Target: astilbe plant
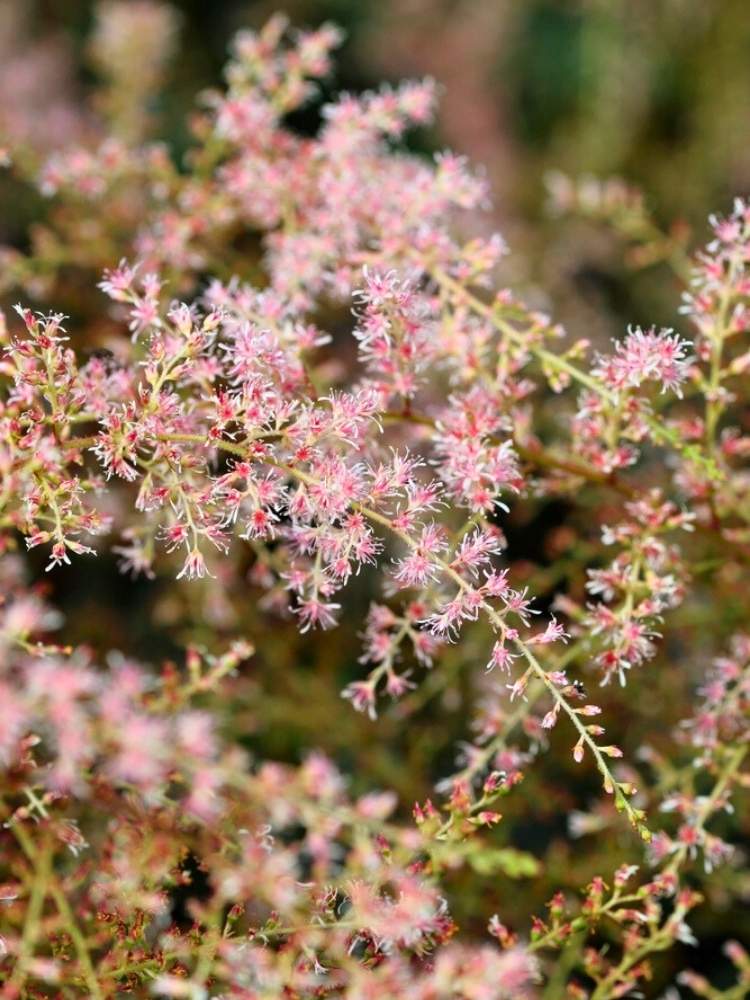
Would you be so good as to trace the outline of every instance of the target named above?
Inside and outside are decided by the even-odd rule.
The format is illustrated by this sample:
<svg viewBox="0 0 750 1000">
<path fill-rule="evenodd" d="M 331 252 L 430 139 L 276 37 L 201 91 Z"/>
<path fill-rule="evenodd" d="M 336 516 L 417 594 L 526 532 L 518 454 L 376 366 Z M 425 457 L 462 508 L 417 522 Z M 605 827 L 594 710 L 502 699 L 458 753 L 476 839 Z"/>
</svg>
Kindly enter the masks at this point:
<svg viewBox="0 0 750 1000">
<path fill-rule="evenodd" d="M 722 601 L 723 583 L 701 575 L 723 565 L 736 594 L 745 585 L 750 536 L 742 409 L 748 364 L 750 207 L 739 199 L 694 260 L 679 324 L 685 331 L 633 327 L 608 351 L 565 340 L 562 328 L 498 284 L 504 241 L 469 233 L 488 195 L 480 175 L 451 153 L 429 162 L 396 149 L 404 132 L 433 118 L 436 87 L 430 80 L 339 99 L 325 107 L 313 138 L 295 133 L 287 116 L 314 96 L 339 35 L 333 27 L 292 35 L 281 18 L 234 40 L 224 89 L 203 95 L 185 170 L 159 145 L 145 142 L 147 89 L 158 81 L 175 26 L 164 7 L 107 3 L 93 50 L 108 80 L 97 139 L 40 160 L 30 148 L 10 152 L 19 179 L 36 185 L 55 205 L 28 254 L 5 250 L 2 282 L 25 298 L 54 295 L 68 266 L 100 276 L 88 299 L 119 333 L 106 352 L 81 353 L 75 320 L 23 303 L 3 331 L 0 410 L 2 573 L 0 712 L 3 996 L 372 997 L 473 1000 L 565 995 L 605 1000 L 647 990 L 658 954 L 692 940 L 691 918 L 722 866 L 738 864 L 731 838 L 741 830 L 750 720 L 750 639 L 713 622 L 692 713 L 623 757 L 600 701 L 639 713 L 628 692 L 648 671 L 681 604 Z M 85 573 L 86 560 L 110 544 L 126 573 L 224 581 L 252 551 L 251 583 L 264 588 L 263 607 L 303 633 L 339 627 L 356 574 L 381 577 L 362 631 L 361 673 L 342 693 L 352 708 L 376 718 L 383 704 L 413 697 L 424 678 L 449 686 L 456 666 L 472 678 L 476 715 L 453 772 L 406 818 L 387 789 L 352 795 L 339 768 L 313 749 L 297 767 L 251 756 L 231 735 L 225 686 L 264 642 L 263 633 L 185 652 L 184 665 L 150 669 L 117 652 L 59 645 L 60 620 L 18 553 L 21 540 L 54 567 Z M 569 817 L 573 835 L 620 836 L 623 857 L 574 896 L 555 892 L 545 913 L 523 928 L 487 913 L 484 940 L 454 923 L 451 903 L 463 871 L 540 870 L 533 856 L 492 844 L 520 784 L 542 761 L 552 736 L 578 766 L 598 774 L 602 801 Z M 528 498 L 594 498 L 602 513 L 578 562 L 586 587 L 564 586 L 542 604 L 505 559 L 507 513 Z M 728 944 L 738 983 L 724 991 L 686 970 L 679 981 L 701 997 L 745 997 L 750 983 L 750 962 L 738 943 Z M 142 77 L 130 81 L 125 34 L 144 19 L 162 32 Z M 177 899 L 198 871 L 205 886 L 180 920 Z M 349 332 L 326 329 L 325 314 L 339 305 L 354 315 Z M 245 239 L 261 247 L 262 268 L 251 261 Z"/>
</svg>

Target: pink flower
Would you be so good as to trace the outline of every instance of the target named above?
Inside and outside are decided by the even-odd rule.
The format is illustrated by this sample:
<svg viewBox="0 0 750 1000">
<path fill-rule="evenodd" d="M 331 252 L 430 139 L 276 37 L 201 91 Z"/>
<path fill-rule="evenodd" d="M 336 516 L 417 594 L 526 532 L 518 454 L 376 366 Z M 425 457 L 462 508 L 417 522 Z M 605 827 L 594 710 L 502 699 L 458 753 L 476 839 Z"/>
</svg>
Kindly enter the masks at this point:
<svg viewBox="0 0 750 1000">
<path fill-rule="evenodd" d="M 326 629 L 333 627 L 336 623 L 336 612 L 340 609 L 340 605 L 335 603 L 322 601 L 319 597 L 313 596 L 299 601 L 295 611 L 299 618 L 301 625 L 300 631 L 304 633 L 313 627 L 320 627 Z"/>
<path fill-rule="evenodd" d="M 630 327 L 625 341 L 616 343 L 614 355 L 599 357 L 592 373 L 602 380 L 608 388 L 618 391 L 628 388 L 637 388 L 646 380 L 661 383 L 662 392 L 668 389 L 681 396 L 681 385 L 687 378 L 692 359 L 687 352 L 691 342 L 683 340 L 670 330 L 657 331 L 654 327 L 645 332 L 639 327 Z"/>
</svg>

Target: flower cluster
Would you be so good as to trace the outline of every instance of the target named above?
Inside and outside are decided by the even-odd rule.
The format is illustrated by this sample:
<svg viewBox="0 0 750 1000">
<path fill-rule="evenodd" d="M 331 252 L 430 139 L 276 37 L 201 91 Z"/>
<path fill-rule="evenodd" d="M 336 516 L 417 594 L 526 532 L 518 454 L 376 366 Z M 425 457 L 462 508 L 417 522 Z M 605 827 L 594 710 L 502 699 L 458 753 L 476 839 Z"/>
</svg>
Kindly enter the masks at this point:
<svg viewBox="0 0 750 1000">
<path fill-rule="evenodd" d="M 672 945 L 692 943 L 715 868 L 735 864 L 743 817 L 726 819 L 747 783 L 750 644 L 735 632 L 747 614 L 750 504 L 743 388 L 750 326 L 750 208 L 739 199 L 728 219 L 712 218 L 714 237 L 697 256 L 683 306 L 694 338 L 631 326 L 608 354 L 578 339 L 500 283 L 505 244 L 499 236 L 474 236 L 487 185 L 462 158 L 444 152 L 431 160 L 401 150 L 406 131 L 431 122 L 436 98 L 432 80 L 344 95 L 320 107 L 320 129 L 304 136 L 292 126 L 293 112 L 318 99 L 340 33 L 331 26 L 291 33 L 283 17 L 235 37 L 223 89 L 203 94 L 184 165 L 146 139 L 150 93 L 164 76 L 178 21 L 171 9 L 153 2 L 103 4 L 91 52 L 105 82 L 87 143 L 15 159 L 18 182 L 33 184 L 51 203 L 44 239 L 37 233 L 28 254 L 9 248 L 3 285 L 46 308 L 22 305 L 0 330 L 0 807 L 3 996 L 406 997 L 416 1000 L 617 999 L 645 986 Z M 94 555 L 159 589 L 158 620 L 201 640 L 189 644 L 183 669 L 169 659 L 158 670 L 92 641 L 68 647 L 49 640 L 62 621 L 21 567 L 47 561 L 39 580 L 72 580 Z M 345 676 L 335 706 L 291 764 L 265 759 L 263 727 L 274 727 L 278 698 L 244 666 L 254 648 L 292 687 L 313 660 L 321 677 Z M 540 919 L 530 917 L 547 896 L 533 895 L 523 925 L 483 913 L 490 939 L 476 932 L 477 878 L 541 878 L 542 862 L 561 887 Z M 556 816 L 567 812 L 571 837 L 616 830 L 621 857 L 568 865 Z M 388 741 L 377 742 L 380 724 L 419 770 L 418 800 L 410 820 L 399 772 L 382 792 Z M 591 196 L 603 215 L 614 214 L 637 240 L 649 227 L 640 201 L 614 187 Z M 90 277 L 89 307 L 49 312 L 69 281 L 68 265 Z M 350 765 L 361 737 L 383 749 L 376 779 Z M 150 35 L 142 74 L 132 74 L 132 51 L 140 31 Z M 427 715 L 447 721 L 436 750 L 421 728 Z M 679 725 L 679 703 L 698 688 L 700 703 Z M 531 820 L 541 858 L 516 840 Z M 293 721 L 302 725 L 309 705 L 295 693 Z M 276 669 L 280 644 L 290 647 L 291 669 Z M 680 982 L 705 992 L 698 972 Z"/>
<path fill-rule="evenodd" d="M 674 529 L 692 530 L 693 514 L 679 510 L 670 502 L 663 502 L 657 493 L 624 504 L 629 520 L 603 530 L 603 542 L 607 545 L 621 544 L 624 550 L 604 569 L 588 569 L 587 592 L 601 599 L 598 604 L 590 605 L 584 623 L 592 636 L 603 636 L 605 648 L 597 655 L 597 662 L 603 670 L 603 684 L 616 674 L 625 685 L 625 671 L 653 657 L 656 651 L 655 642 L 659 635 L 655 628 L 664 610 L 679 605 L 684 595 L 684 584 L 680 582 L 681 570 L 678 554 L 659 537 Z M 620 604 L 612 609 L 611 604 L 617 596 Z"/>
<path fill-rule="evenodd" d="M 238 643 L 219 657 L 188 650 L 184 674 L 172 667 L 156 679 L 141 666 L 112 655 L 106 671 L 88 662 L 85 651 L 44 644 L 38 636 L 59 625 L 59 618 L 16 579 L 16 597 L 0 610 L 0 642 L 4 651 L 1 760 L 4 776 L 4 840 L 14 841 L 39 877 L 67 855 L 66 873 L 59 889 L 47 889 L 57 910 L 43 917 L 43 935 L 69 934 L 76 943 L 75 955 L 57 954 L 49 960 L 33 957 L 26 932 L 18 934 L 28 901 L 24 879 L 3 884 L 4 953 L 16 956 L 5 994 L 16 995 L 28 979 L 53 985 L 68 975 L 81 978 L 91 996 L 106 996 L 150 978 L 164 996 L 205 995 L 203 984 L 224 982 L 252 997 L 271 997 L 293 985 L 298 996 L 316 997 L 322 985 L 339 996 L 355 997 L 384 990 L 418 996 L 475 996 L 491 986 L 496 997 L 520 997 L 537 977 L 536 962 L 520 949 L 503 956 L 487 945 L 477 948 L 447 944 L 456 929 L 433 878 L 447 858 L 426 862 L 434 848 L 429 831 L 390 821 L 396 798 L 388 792 L 349 798 L 343 776 L 321 754 L 311 754 L 297 770 L 267 761 L 253 772 L 240 749 L 223 743 L 211 714 L 192 705 L 217 690 L 253 650 Z M 191 882 L 185 854 L 189 849 L 210 867 L 210 895 L 190 900 L 191 917 L 212 928 L 196 953 L 193 934 L 174 921 L 174 894 Z M 80 931 L 70 903 L 59 902 L 63 891 L 99 926 Z M 94 971 L 88 941 L 105 956 Z M 109 818 L 105 833 L 96 820 L 105 803 Z M 20 567 L 6 564 L 7 582 Z M 144 822 L 154 831 L 144 839 Z"/>
</svg>

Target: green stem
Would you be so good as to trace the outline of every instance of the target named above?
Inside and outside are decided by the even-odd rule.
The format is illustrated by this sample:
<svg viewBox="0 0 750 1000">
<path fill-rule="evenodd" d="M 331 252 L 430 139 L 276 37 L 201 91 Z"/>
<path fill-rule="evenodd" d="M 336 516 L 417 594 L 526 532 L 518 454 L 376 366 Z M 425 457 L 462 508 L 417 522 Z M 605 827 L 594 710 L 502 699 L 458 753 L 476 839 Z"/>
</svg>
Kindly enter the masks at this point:
<svg viewBox="0 0 750 1000">
<path fill-rule="evenodd" d="M 53 874 L 51 867 L 47 873 L 47 893 L 53 899 L 76 951 L 83 978 L 89 991 L 89 995 L 97 1000 L 104 1000 L 93 965 L 86 940 L 79 928 L 74 914 L 65 895 Z M 21 823 L 16 821 L 10 827 L 25 855 L 36 868 L 38 851 Z"/>
<path fill-rule="evenodd" d="M 28 973 L 28 969 L 41 928 L 41 919 L 44 903 L 47 893 L 52 861 L 52 852 L 46 844 L 35 853 L 33 860 L 34 875 L 17 961 L 9 985 L 21 995 Z"/>
</svg>

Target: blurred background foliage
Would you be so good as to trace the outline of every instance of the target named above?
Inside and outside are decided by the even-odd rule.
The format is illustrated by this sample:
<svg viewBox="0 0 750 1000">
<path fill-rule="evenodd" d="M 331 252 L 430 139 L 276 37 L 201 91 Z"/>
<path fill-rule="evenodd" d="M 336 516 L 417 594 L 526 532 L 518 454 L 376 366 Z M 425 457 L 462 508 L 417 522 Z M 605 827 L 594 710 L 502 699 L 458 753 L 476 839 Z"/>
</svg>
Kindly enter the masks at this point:
<svg viewBox="0 0 750 1000">
<path fill-rule="evenodd" d="M 550 209 L 546 181 L 550 172 L 623 178 L 641 189 L 658 225 L 698 244 L 706 237 L 705 217 L 750 189 L 750 7 L 747 0 L 286 0 L 283 6 L 293 23 L 311 26 L 333 19 L 347 34 L 328 93 L 369 88 L 407 77 L 432 75 L 445 87 L 438 126 L 409 140 L 417 153 L 453 148 L 486 167 L 495 201 L 485 225 L 500 228 L 514 252 L 505 264 L 506 280 L 565 323 L 571 335 L 603 343 L 630 323 L 677 325 L 678 281 L 664 264 L 635 269 L 613 230 L 581 217 L 563 220 Z M 487 637 L 476 629 L 412 695 L 373 724 L 340 702 L 340 687 L 361 674 L 359 630 L 374 590 L 366 575 L 349 585 L 346 623 L 334 632 L 302 637 L 265 610 L 250 575 L 253 553 L 240 548 L 233 556 L 248 574 L 227 573 L 224 588 L 162 580 L 130 582 L 119 576 L 110 554 L 49 575 L 49 587 L 67 615 L 66 640 L 122 650 L 150 661 L 179 656 L 186 640 L 217 646 L 223 634 L 247 633 L 259 647 L 254 663 L 236 685 L 228 724 L 244 744 L 266 757 L 296 760 L 311 747 L 323 748 L 351 775 L 355 790 L 394 787 L 405 809 L 434 793 L 435 780 L 450 772 L 474 702 L 480 698 Z M 498 845 L 513 845 L 544 859 L 546 877 L 517 891 L 503 867 L 463 881 L 451 907 L 462 925 L 481 931 L 489 914 L 498 910 L 520 929 L 557 887 L 573 889 L 636 853 L 630 838 L 606 807 L 595 814 L 608 836 L 571 842 L 564 817 L 598 799 L 595 775 L 574 770 L 566 733 L 554 731 L 550 750 L 508 801 L 505 821 L 496 833 Z M 96 12 L 91 0 L 5 0 L 0 6 L 0 126 L 48 151 L 86 140 L 87 120 L 80 110 L 99 82 L 90 40 Z M 218 82 L 231 36 L 241 26 L 259 27 L 279 4 L 273 0 L 174 0 L 180 41 L 153 105 L 152 135 L 164 139 L 179 160 L 190 144 L 188 118 L 197 92 Z M 580 599 L 588 545 L 597 534 L 582 495 L 574 515 L 565 503 L 524 501 L 504 520 L 514 577 L 544 596 L 559 586 Z M 686 678 L 654 666 L 635 713 L 610 712 L 612 740 L 631 748 L 659 739 L 685 712 Z M 26 249 L 29 230 L 47 211 L 37 191 L 0 176 L 0 242 Z M 689 963 L 722 975 L 718 944 L 727 936 L 744 936 L 719 877 L 709 907 L 699 910 L 696 936 L 708 943 L 703 960 L 690 953 Z M 665 656 L 698 672 L 716 633 L 727 634 L 733 614 L 732 581 L 713 578 L 710 585 L 725 587 L 727 622 L 701 621 L 699 597 L 670 621 L 677 638 L 680 620 L 697 622 L 699 639 L 689 650 L 673 636 Z M 658 991 L 686 958 L 678 953 L 665 961 L 653 989 Z M 319 110 L 313 107 L 293 122 L 303 131 L 316 128 Z M 85 350 L 99 333 L 76 330 L 74 347 Z M 140 39 L 124 72 L 140 72 Z M 750 886 L 732 888 L 750 901 Z"/>
<path fill-rule="evenodd" d="M 411 76 L 433 75 L 445 88 L 438 128 L 415 139 L 424 151 L 451 147 L 485 166 L 493 189 L 495 220 L 515 250 L 513 278 L 542 286 L 563 321 L 612 336 L 626 323 L 668 319 L 674 301 L 663 295 L 664 282 L 647 275 L 635 283 L 623 280 L 621 255 L 603 233 L 550 223 L 544 179 L 554 169 L 571 175 L 620 176 L 643 189 L 658 221 L 666 226 L 682 219 L 702 234 L 707 213 L 724 208 L 734 194 L 747 191 L 750 178 L 750 14 L 746 0 L 288 0 L 282 6 L 294 23 L 313 26 L 332 19 L 347 33 L 329 90 L 359 90 Z M 0 118 L 14 114 L 13 104 L 38 109 L 36 129 L 51 144 L 74 137 L 82 126 L 64 111 L 96 82 L 96 60 L 89 44 L 97 6 L 90 0 L 7 0 L 0 7 L 0 80 L 6 108 Z M 179 156 L 189 144 L 186 116 L 198 91 L 217 82 L 232 34 L 242 26 L 259 26 L 280 4 L 275 0 L 175 0 L 179 26 L 179 58 L 173 59 L 155 106 L 157 131 Z M 0 191 L 0 235 L 22 238 L 36 202 Z M 301 128 L 315 128 L 315 110 L 296 121 Z M 144 55 L 135 50 L 132 69 L 137 75 Z"/>
</svg>

